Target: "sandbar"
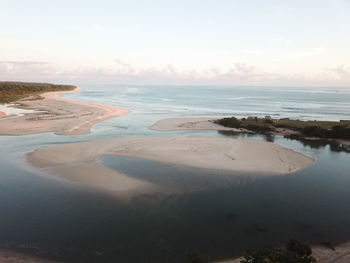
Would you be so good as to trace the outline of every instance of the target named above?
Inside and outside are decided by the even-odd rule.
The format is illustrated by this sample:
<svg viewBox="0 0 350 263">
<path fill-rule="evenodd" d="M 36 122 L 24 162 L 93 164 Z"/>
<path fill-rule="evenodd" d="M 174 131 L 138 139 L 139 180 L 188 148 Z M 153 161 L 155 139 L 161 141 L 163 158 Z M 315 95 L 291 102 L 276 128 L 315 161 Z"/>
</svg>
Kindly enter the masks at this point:
<svg viewBox="0 0 350 263">
<path fill-rule="evenodd" d="M 230 128 L 222 126 L 213 122 L 213 121 L 218 119 L 220 117 L 185 117 L 181 118 L 168 118 L 160 120 L 155 123 L 148 128 L 152 130 L 163 131 L 188 130 L 214 130 L 235 131 L 240 131 L 240 129 Z"/>
<path fill-rule="evenodd" d="M 96 123 L 110 118 L 124 115 L 130 112 L 129 110 L 109 105 L 105 105 L 94 103 L 71 100 L 59 97 L 60 93 L 72 92 L 73 91 L 64 91 L 60 92 L 51 92 L 39 95 L 44 99 L 36 100 L 21 100 L 14 103 L 14 106 L 24 109 L 37 111 L 38 112 L 25 114 L 21 116 L 0 119 L 0 135 L 22 135 L 52 132 L 58 135 L 70 135 L 81 134 L 90 132 L 91 127 Z M 80 91 L 77 87 L 73 92 Z"/>
<path fill-rule="evenodd" d="M 107 167 L 100 165 L 97 160 L 100 156 L 111 155 L 137 158 L 164 163 L 187 166 L 197 168 L 212 169 L 233 172 L 237 171 L 246 173 L 276 175 L 290 173 L 309 166 L 314 162 L 312 158 L 273 143 L 257 140 L 224 138 L 212 136 L 189 136 L 187 137 L 165 138 L 143 137 L 125 137 L 106 140 L 93 141 L 52 146 L 41 148 L 27 154 L 27 159 L 32 166 L 42 169 L 44 172 L 77 182 L 109 190 L 120 192 L 143 192 L 153 191 L 158 187 L 151 183 L 129 177 Z"/>
</svg>

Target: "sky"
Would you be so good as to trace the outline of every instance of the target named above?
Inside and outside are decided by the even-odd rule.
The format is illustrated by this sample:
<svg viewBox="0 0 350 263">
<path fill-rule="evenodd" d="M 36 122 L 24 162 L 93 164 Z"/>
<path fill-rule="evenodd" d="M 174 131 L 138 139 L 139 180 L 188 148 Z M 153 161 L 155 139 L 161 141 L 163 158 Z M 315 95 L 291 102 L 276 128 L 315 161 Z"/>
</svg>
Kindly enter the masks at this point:
<svg viewBox="0 0 350 263">
<path fill-rule="evenodd" d="M 0 0 L 0 80 L 40 81 L 79 84 L 124 84 L 215 85 L 231 85 L 337 87 L 350 87 L 350 0 L 163 0 L 83 0 Z"/>
</svg>

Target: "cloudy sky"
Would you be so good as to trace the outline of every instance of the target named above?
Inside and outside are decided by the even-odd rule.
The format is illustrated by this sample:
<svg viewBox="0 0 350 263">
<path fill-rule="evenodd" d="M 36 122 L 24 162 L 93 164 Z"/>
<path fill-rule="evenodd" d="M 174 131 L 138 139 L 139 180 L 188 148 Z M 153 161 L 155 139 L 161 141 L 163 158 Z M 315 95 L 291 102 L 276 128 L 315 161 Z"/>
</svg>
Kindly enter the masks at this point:
<svg viewBox="0 0 350 263">
<path fill-rule="evenodd" d="M 244 85 L 325 86 L 350 87 L 350 0 L 156 0 L 83 0 L 0 0 L 0 80 L 46 81 L 77 84 L 82 83 L 139 84 Z"/>
</svg>

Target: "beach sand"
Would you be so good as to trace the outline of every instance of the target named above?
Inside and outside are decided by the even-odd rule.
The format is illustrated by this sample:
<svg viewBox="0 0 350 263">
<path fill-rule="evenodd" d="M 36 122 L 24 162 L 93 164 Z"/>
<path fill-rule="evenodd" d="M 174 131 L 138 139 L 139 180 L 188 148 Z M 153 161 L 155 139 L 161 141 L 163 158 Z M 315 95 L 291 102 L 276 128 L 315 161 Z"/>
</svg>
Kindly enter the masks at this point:
<svg viewBox="0 0 350 263">
<path fill-rule="evenodd" d="M 77 182 L 108 190 L 124 193 L 143 193 L 156 190 L 157 186 L 147 182 L 128 177 L 116 171 L 98 164 L 97 158 L 106 155 L 132 157 L 159 162 L 198 168 L 223 170 L 228 171 L 238 171 L 256 174 L 285 174 L 301 169 L 313 163 L 313 159 L 304 155 L 269 142 L 247 139 L 240 139 L 222 138 L 211 136 L 188 136 L 190 137 L 168 138 L 136 137 L 129 137 L 87 142 L 45 147 L 28 154 L 27 159 L 34 167 L 41 168 L 44 172 Z"/>
<path fill-rule="evenodd" d="M 39 256 L 31 255 L 15 251 L 15 250 L 6 249 L 0 248 L 0 263 L 60 263 L 57 261 L 53 261 L 44 259 Z M 64 262 L 59 261 L 62 263 Z"/>
<path fill-rule="evenodd" d="M 29 110 L 38 110 L 39 112 L 27 114 L 12 118 L 4 118 L 0 120 L 0 135 L 21 135 L 51 132 L 60 135 L 70 135 L 88 133 L 94 124 L 109 118 L 125 115 L 130 112 L 128 110 L 113 106 L 72 100 L 66 99 L 59 97 L 59 94 L 68 92 L 66 91 L 62 92 L 53 92 L 41 94 L 42 99 L 38 100 L 18 101 L 14 104 L 18 107 Z M 77 89 L 72 92 L 79 91 Z"/>
<path fill-rule="evenodd" d="M 184 118 L 169 118 L 160 120 L 148 128 L 152 130 L 163 131 L 186 130 L 215 130 L 236 131 L 240 131 L 240 129 L 230 128 L 219 125 L 212 122 L 220 117 L 214 118 L 216 117 L 188 117 Z"/>
<path fill-rule="evenodd" d="M 319 261 L 316 262 L 321 263 L 349 263 L 350 261 L 350 242 L 346 242 L 348 243 L 339 244 L 333 248 L 328 248 L 324 246 L 318 245 L 311 246 L 313 252 L 313 256 Z M 234 259 L 230 259 L 221 261 L 217 261 L 216 263 L 240 263 L 241 259 L 242 258 L 238 258 Z"/>
</svg>

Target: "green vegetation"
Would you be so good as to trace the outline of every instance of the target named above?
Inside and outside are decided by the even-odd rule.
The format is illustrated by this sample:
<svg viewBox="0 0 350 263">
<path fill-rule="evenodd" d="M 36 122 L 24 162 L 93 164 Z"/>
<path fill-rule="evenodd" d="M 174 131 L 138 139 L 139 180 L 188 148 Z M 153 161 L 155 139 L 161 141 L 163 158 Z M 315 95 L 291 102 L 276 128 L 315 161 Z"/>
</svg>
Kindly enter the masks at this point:
<svg viewBox="0 0 350 263">
<path fill-rule="evenodd" d="M 309 137 L 327 138 L 342 139 L 350 139 L 350 121 L 331 122 L 333 121 L 306 121 L 285 119 L 281 119 L 261 118 L 253 117 L 238 119 L 234 117 L 229 118 L 223 118 L 215 121 L 215 123 L 219 124 L 226 127 L 237 128 L 243 128 L 252 131 L 262 133 L 273 133 L 278 128 L 284 128 L 292 130 L 298 132 L 300 136 Z"/>
<path fill-rule="evenodd" d="M 215 123 L 226 127 L 237 128 L 241 128 L 257 132 L 268 132 L 273 130 L 273 128 L 270 123 L 267 123 L 265 119 L 254 117 L 238 119 L 234 117 L 230 117 L 228 118 L 224 118 L 216 120 Z"/>
<path fill-rule="evenodd" d="M 245 257 L 241 261 L 241 263 L 314 263 L 318 261 L 312 256 L 312 251 L 310 247 L 295 240 L 290 240 L 287 245 L 285 249 L 274 248 L 261 250 L 262 251 L 249 251 Z"/>
<path fill-rule="evenodd" d="M 33 96 L 37 96 L 42 93 L 48 92 L 59 91 L 68 91 L 73 90 L 77 87 L 70 85 L 58 85 L 46 83 L 36 83 L 14 82 L 0 82 L 0 103 L 7 103 L 28 97 Z"/>
</svg>

